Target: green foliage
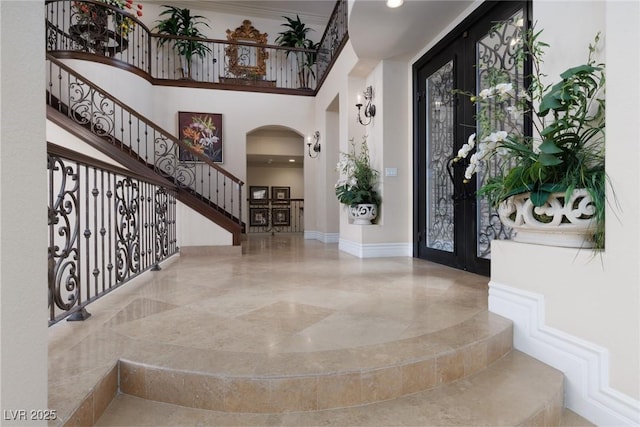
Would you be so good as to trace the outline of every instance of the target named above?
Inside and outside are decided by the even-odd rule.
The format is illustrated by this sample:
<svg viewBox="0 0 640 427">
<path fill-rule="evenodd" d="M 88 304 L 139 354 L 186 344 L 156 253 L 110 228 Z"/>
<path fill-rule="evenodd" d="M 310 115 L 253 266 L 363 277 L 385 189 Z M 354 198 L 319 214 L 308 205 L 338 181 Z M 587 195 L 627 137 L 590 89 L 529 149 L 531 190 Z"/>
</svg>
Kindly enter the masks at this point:
<svg viewBox="0 0 640 427">
<path fill-rule="evenodd" d="M 354 141 L 351 141 L 351 149 L 349 153 L 341 153 L 341 159 L 336 168 L 342 175 L 335 188 L 336 195 L 340 203 L 350 206 L 360 204 L 374 204 L 379 207 L 382 199 L 374 187 L 377 185 L 379 172 L 371 167 L 368 148 L 365 135 L 358 154 Z"/>
<path fill-rule="evenodd" d="M 544 206 L 552 192 L 565 192 L 569 195 L 575 188 L 585 188 L 593 199 L 596 210 L 597 233 L 595 237 L 597 247 L 604 247 L 605 176 L 604 161 L 605 115 L 604 87 L 606 82 L 603 64 L 596 64 L 592 57 L 599 39 L 599 33 L 589 48 L 589 55 L 586 63 L 568 69 L 560 74 L 560 80 L 551 86 L 543 83 L 545 76 L 540 70 L 546 44 L 538 39 L 541 33 L 530 30 L 523 35 L 523 41 L 516 51 L 517 61 L 529 60 L 532 66 L 531 84 L 525 93 L 515 94 L 507 73 L 500 69 L 490 70 L 488 81 L 490 87 L 481 91 L 478 95 L 468 94 L 477 107 L 478 145 L 471 157 L 465 176 L 467 182 L 492 157 L 497 156 L 503 166 L 502 173 L 483 182 L 478 194 L 486 197 L 496 207 L 505 199 L 516 194 L 531 192 L 531 202 L 536 206 Z M 515 121 L 523 115 L 528 115 L 534 127 L 534 136 L 524 135 Z M 456 162 L 466 157 L 475 149 L 475 136 L 458 153 Z M 494 128 L 502 125 L 509 133 Z"/>
<path fill-rule="evenodd" d="M 287 51 L 287 55 L 294 54 L 298 65 L 300 84 L 304 87 L 308 87 L 309 83 L 309 76 L 315 77 L 315 72 L 313 67 L 316 62 L 319 43 L 315 43 L 311 40 L 307 38 L 307 33 L 314 30 L 300 20 L 300 16 L 296 15 L 296 20 L 283 15 L 283 17 L 288 21 L 280 25 L 289 29 L 280 33 L 275 42 L 284 47 L 298 48 L 310 50 L 306 52 L 291 50 Z"/>
<path fill-rule="evenodd" d="M 192 58 L 196 56 L 205 57 L 206 54 L 212 51 L 205 43 L 194 39 L 205 37 L 197 26 L 204 25 L 209 27 L 208 23 L 204 21 L 206 18 L 200 15 L 191 15 L 190 9 L 184 8 L 178 8 L 173 6 L 163 5 L 166 9 L 160 13 L 160 17 L 166 16 L 164 19 L 156 21 L 157 25 L 153 28 L 160 34 L 163 34 L 185 38 L 183 39 L 159 38 L 157 43 L 161 46 L 168 42 L 172 42 L 174 50 L 184 59 L 183 70 L 186 70 L 187 77 L 191 79 L 191 68 Z"/>
</svg>

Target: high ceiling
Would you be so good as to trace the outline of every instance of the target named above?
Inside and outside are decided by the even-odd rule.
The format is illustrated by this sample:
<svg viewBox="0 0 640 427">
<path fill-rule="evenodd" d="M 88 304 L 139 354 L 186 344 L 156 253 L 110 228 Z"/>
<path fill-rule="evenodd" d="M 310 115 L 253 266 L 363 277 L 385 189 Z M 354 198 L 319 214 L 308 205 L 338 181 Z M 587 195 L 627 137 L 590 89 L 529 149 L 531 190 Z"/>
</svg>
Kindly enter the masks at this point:
<svg viewBox="0 0 640 427">
<path fill-rule="evenodd" d="M 349 18 L 349 29 L 350 39 L 357 54 L 362 60 L 374 60 L 411 57 L 432 40 L 451 22 L 473 4 L 480 4 L 482 0 L 405 0 L 404 5 L 395 9 L 387 8 L 385 0 L 353 0 Z M 151 3 L 164 4 L 210 11 L 276 19 L 286 16 L 294 17 L 298 14 L 302 21 L 310 25 L 325 26 L 336 4 L 336 0 L 144 0 Z"/>
<path fill-rule="evenodd" d="M 336 3 L 336 0 L 238 0 L 234 1 L 222 0 L 146 0 L 147 2 L 164 4 L 168 3 L 180 7 L 186 7 L 195 9 L 215 11 L 223 13 L 231 13 L 250 16 L 278 19 L 284 16 L 289 16 L 294 17 L 298 14 L 302 21 L 311 25 L 326 25 Z"/>
</svg>

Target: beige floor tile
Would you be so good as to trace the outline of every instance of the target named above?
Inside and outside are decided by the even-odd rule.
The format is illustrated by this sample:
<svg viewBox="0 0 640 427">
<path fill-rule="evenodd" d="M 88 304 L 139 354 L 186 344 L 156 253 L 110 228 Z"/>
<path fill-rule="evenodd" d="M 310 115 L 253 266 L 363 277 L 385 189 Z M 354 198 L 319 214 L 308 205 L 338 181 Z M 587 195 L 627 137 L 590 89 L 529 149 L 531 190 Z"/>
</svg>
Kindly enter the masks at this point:
<svg viewBox="0 0 640 427">
<path fill-rule="evenodd" d="M 50 328 L 49 363 L 50 406 L 65 415 L 79 406 L 86 394 L 120 358 L 141 365 L 144 379 L 127 383 L 136 372 L 120 377 L 126 387 L 148 397 L 174 401 L 184 394 L 184 404 L 216 409 L 264 411 L 298 406 L 308 409 L 357 404 L 364 398 L 378 400 L 429 387 L 439 379 L 455 378 L 480 369 L 480 349 L 439 360 L 424 361 L 461 343 L 504 330 L 504 324 L 486 316 L 488 278 L 411 258 L 361 259 L 337 251 L 337 245 L 305 240 L 300 236 L 249 236 L 242 256 L 218 258 L 207 256 L 176 257 L 168 266 L 120 288 L 88 307 L 93 316 L 83 323 L 62 322 Z M 181 422 L 172 407 L 131 401 L 130 397 L 119 396 L 117 415 L 108 410 L 100 425 L 127 425 L 128 417 L 143 425 L 233 425 L 323 424 L 384 425 L 396 419 L 381 406 L 374 415 L 348 409 L 330 414 L 320 411 L 307 418 L 297 414 L 239 416 L 235 414 L 190 411 Z M 420 409 L 410 404 L 397 422 L 420 421 Z M 486 346 L 487 357 L 494 357 L 505 348 L 505 336 Z M 413 367 L 404 369 L 397 362 L 403 360 Z M 135 407 L 152 408 L 150 414 Z"/>
</svg>

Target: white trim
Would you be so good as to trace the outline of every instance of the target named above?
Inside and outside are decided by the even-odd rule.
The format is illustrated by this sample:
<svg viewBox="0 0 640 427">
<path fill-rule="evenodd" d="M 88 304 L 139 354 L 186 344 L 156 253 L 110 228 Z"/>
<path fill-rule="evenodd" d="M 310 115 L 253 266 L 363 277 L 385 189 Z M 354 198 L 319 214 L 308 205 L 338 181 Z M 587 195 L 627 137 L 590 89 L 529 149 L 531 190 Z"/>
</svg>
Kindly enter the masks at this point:
<svg viewBox="0 0 640 427">
<path fill-rule="evenodd" d="M 318 231 L 308 230 L 304 230 L 304 240 L 318 240 L 324 243 L 338 243 L 339 239 L 339 233 L 325 233 Z"/>
<path fill-rule="evenodd" d="M 565 376 L 565 406 L 590 421 L 600 426 L 640 426 L 640 402 L 623 393 L 609 387 L 609 354 L 607 349 L 545 325 L 545 305 L 544 296 L 490 281 L 489 286 L 489 311 L 510 319 L 514 322 L 514 348 L 519 350 L 563 372 Z"/>
<path fill-rule="evenodd" d="M 413 245 L 410 243 L 392 243 L 370 244 L 363 244 L 343 239 L 339 239 L 339 250 L 350 254 L 360 258 L 396 257 L 412 257 Z"/>
</svg>

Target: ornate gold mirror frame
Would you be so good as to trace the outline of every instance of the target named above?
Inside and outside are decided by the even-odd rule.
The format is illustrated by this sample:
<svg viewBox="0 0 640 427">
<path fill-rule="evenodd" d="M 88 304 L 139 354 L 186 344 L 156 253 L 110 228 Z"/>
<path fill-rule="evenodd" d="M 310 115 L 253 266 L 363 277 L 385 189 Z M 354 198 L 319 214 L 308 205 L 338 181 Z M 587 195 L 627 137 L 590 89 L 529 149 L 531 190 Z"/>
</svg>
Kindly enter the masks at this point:
<svg viewBox="0 0 640 427">
<path fill-rule="evenodd" d="M 237 27 L 234 31 L 227 29 L 227 40 L 231 42 L 239 41 L 244 42 L 255 43 L 256 47 L 244 45 L 231 44 L 226 47 L 225 52 L 227 59 L 227 74 L 232 74 L 239 78 L 262 79 L 266 74 L 266 61 L 269 55 L 264 46 L 267 42 L 268 33 L 262 33 L 254 27 L 252 25 L 250 20 L 244 20 L 241 26 Z"/>
</svg>

